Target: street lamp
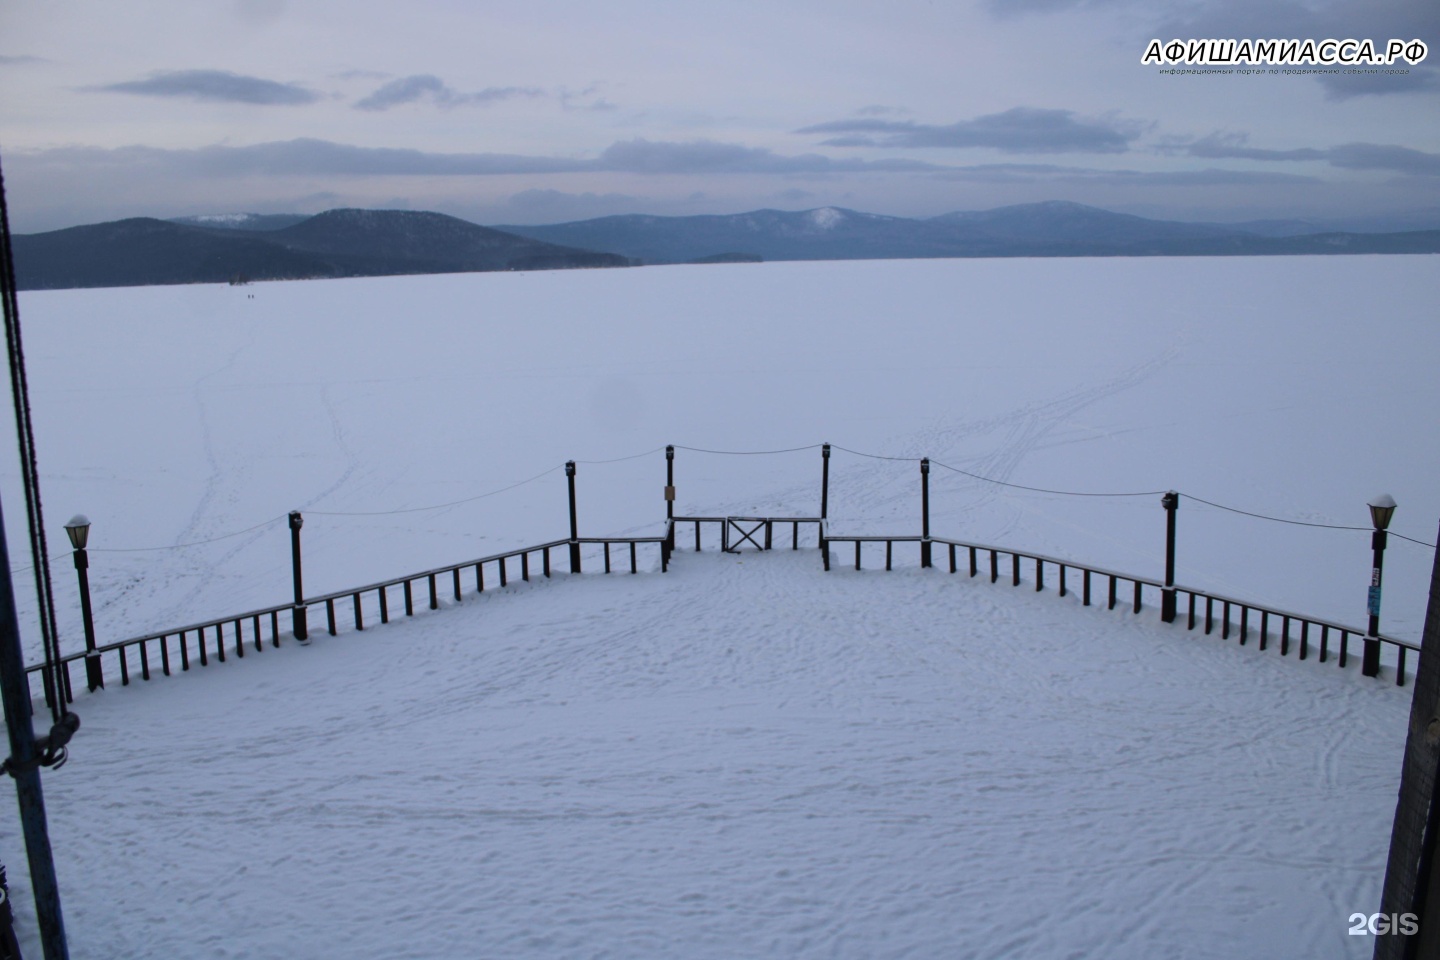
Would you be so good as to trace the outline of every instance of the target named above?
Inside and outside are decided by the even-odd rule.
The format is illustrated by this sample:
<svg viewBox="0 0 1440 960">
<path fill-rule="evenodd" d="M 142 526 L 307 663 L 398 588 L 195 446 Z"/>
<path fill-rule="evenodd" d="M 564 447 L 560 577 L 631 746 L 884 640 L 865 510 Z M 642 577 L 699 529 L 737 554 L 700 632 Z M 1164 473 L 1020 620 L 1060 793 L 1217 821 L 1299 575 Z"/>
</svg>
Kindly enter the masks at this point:
<svg viewBox="0 0 1440 960">
<path fill-rule="evenodd" d="M 65 528 L 74 549 L 74 561 L 79 581 L 82 612 L 86 645 L 86 667 L 87 687 L 91 692 L 104 686 L 103 670 L 96 644 L 88 577 L 88 557 L 86 546 L 91 522 L 82 514 L 78 514 L 65 524 Z"/>
<path fill-rule="evenodd" d="M 1374 529 L 1372 536 L 1373 562 L 1372 573 L 1368 594 L 1369 623 L 1364 645 L 1362 661 L 1362 674 L 1371 677 L 1379 676 L 1380 661 L 1379 621 L 1384 551 L 1388 540 L 1387 530 L 1396 508 L 1396 501 L 1388 494 L 1383 494 L 1370 501 L 1368 505 Z"/>
</svg>

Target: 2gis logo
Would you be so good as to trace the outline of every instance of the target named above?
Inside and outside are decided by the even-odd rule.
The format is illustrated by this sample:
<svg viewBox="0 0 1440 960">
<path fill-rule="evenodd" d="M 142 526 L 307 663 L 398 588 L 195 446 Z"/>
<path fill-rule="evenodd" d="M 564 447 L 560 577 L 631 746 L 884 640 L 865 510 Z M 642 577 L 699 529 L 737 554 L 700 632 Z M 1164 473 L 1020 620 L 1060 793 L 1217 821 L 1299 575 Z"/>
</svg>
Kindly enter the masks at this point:
<svg viewBox="0 0 1440 960">
<path fill-rule="evenodd" d="M 1419 932 L 1418 915 L 1412 913 L 1396 914 L 1375 913 L 1369 915 L 1357 912 L 1350 915 L 1348 919 L 1349 924 L 1348 933 L 1353 936 L 1375 935 L 1380 936 L 1395 934 L 1402 936 L 1412 936 Z"/>
</svg>

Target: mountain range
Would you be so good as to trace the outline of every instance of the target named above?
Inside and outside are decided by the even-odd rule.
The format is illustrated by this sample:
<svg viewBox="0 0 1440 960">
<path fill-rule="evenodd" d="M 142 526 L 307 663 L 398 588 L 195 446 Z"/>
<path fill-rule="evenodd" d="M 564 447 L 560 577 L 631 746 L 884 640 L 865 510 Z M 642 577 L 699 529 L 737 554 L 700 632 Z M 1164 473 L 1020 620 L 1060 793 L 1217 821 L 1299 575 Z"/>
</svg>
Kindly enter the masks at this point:
<svg viewBox="0 0 1440 960">
<path fill-rule="evenodd" d="M 614 253 L 645 263 L 691 262 L 723 255 L 744 259 L 787 260 L 953 257 L 1252 255 L 1328 253 L 1440 253 L 1440 230 L 1376 233 L 1337 231 L 1299 221 L 1259 221 L 1241 224 L 1213 224 L 1149 219 L 1069 202 L 1053 201 L 917 219 L 884 216 L 831 207 L 799 212 L 764 210 L 734 215 L 674 217 L 627 215 L 542 226 L 505 225 L 497 229 L 541 240 Z"/>
<path fill-rule="evenodd" d="M 918 219 L 884 216 L 829 206 L 802 212 L 760 210 L 742 214 L 674 217 L 627 215 L 548 225 L 511 225 L 489 228 L 434 212 L 340 209 L 315 215 L 235 214 L 165 220 L 137 218 L 13 237 L 17 280 L 20 290 L 210 282 L 743 261 L 971 257 L 1270 255 L 1440 252 L 1440 229 L 1380 233 L 1333 229 L 1300 221 L 1256 221 L 1239 225 L 1154 220 L 1060 200 Z"/>
<path fill-rule="evenodd" d="M 576 249 L 490 229 L 438 213 L 339 209 L 312 216 L 255 216 L 196 218 L 180 221 L 137 218 L 12 237 L 18 288 L 22 290 L 464 272 L 626 266 L 630 261 L 622 256 Z"/>
</svg>

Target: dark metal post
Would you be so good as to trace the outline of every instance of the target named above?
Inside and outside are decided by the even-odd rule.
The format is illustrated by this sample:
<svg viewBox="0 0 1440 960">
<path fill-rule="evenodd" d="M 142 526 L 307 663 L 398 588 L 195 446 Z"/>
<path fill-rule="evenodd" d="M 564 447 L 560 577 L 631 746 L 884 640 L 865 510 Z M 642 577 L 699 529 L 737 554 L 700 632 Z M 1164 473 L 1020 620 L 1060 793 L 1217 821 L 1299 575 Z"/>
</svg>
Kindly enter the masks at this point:
<svg viewBox="0 0 1440 960">
<path fill-rule="evenodd" d="M 1369 618 L 1367 635 L 1364 641 L 1362 659 L 1362 675 L 1369 677 L 1379 676 L 1380 666 L 1380 649 L 1379 632 L 1382 576 L 1383 572 L 1383 557 L 1389 534 L 1384 530 L 1375 530 L 1372 535 L 1373 562 L 1372 577 L 1368 593 L 1368 606 Z"/>
<path fill-rule="evenodd" d="M 83 547 L 74 550 L 73 555 L 79 583 L 82 616 L 86 647 L 86 657 L 85 661 L 88 690 L 92 692 L 104 686 L 103 670 L 96 643 L 88 575 L 88 551 Z"/>
<path fill-rule="evenodd" d="M 828 443 L 822 443 L 822 485 L 818 542 L 824 564 L 824 569 L 828 571 L 830 567 L 827 536 L 829 464 L 832 446 Z"/>
<path fill-rule="evenodd" d="M 828 490 L 829 462 L 831 454 L 831 447 L 830 443 L 823 443 L 822 448 L 822 492 L 820 512 L 820 517 L 822 521 L 828 518 Z"/>
<path fill-rule="evenodd" d="M 0 694 L 9 737 L 11 773 L 15 781 L 43 953 L 46 960 L 67 960 L 68 956 L 58 885 L 50 843 L 38 762 L 39 754 L 32 724 L 29 692 L 20 644 L 20 637 L 3 522 L 0 515 Z"/>
<path fill-rule="evenodd" d="M 929 488 L 928 481 L 930 465 L 928 458 L 923 458 L 920 462 L 920 469 L 922 480 L 922 523 L 921 564 L 922 568 L 931 568 L 931 551 L 929 513 Z"/>
<path fill-rule="evenodd" d="M 572 573 L 581 573 L 580 547 L 578 541 L 578 530 L 575 481 L 576 465 L 574 461 L 566 461 L 565 470 L 568 482 L 570 533 L 569 547 L 570 561 L 570 568 Z"/>
<path fill-rule="evenodd" d="M 667 465 L 667 476 L 665 492 L 667 515 L 667 520 L 673 520 L 675 495 L 674 474 L 674 445 L 667 445 L 665 449 Z"/>
<path fill-rule="evenodd" d="M 291 532 L 292 564 L 294 595 L 294 604 L 292 612 L 293 633 L 297 640 L 308 641 L 307 609 L 304 605 L 303 594 L 300 532 L 304 520 L 299 510 L 289 512 L 289 527 Z"/>
<path fill-rule="evenodd" d="M 668 564 L 674 551 L 675 534 L 674 521 L 674 504 L 676 497 L 676 491 L 674 483 L 674 445 L 666 445 L 667 477 L 665 492 L 667 515 L 667 525 L 665 538 L 661 545 L 661 566 L 662 572 L 668 572 Z"/>
<path fill-rule="evenodd" d="M 1162 496 L 1162 505 L 1166 512 L 1166 554 L 1164 588 L 1162 589 L 1161 618 L 1163 622 L 1169 623 L 1174 622 L 1176 615 L 1175 564 L 1176 532 L 1176 522 L 1179 499 L 1178 492 L 1170 491 Z"/>
</svg>

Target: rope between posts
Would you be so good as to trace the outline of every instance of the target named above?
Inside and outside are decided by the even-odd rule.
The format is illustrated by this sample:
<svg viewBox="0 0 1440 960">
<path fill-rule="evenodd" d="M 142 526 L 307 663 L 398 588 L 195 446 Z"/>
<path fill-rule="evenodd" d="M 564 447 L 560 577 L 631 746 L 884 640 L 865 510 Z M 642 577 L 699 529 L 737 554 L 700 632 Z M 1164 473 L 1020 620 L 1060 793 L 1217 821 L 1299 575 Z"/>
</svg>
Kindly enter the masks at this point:
<svg viewBox="0 0 1440 960">
<path fill-rule="evenodd" d="M 709 454 L 724 455 L 766 455 L 805 451 L 819 448 L 824 445 L 819 443 L 800 447 L 770 450 L 746 451 L 730 451 L 699 448 L 680 445 L 675 445 L 675 449 Z"/>
<path fill-rule="evenodd" d="M 1168 491 L 1118 492 L 1085 492 L 1065 491 L 1028 486 L 989 478 L 953 467 L 936 460 L 929 461 L 936 465 L 960 474 L 990 483 L 1029 491 L 1068 496 L 1097 497 L 1133 497 L 1162 495 Z"/>
</svg>

